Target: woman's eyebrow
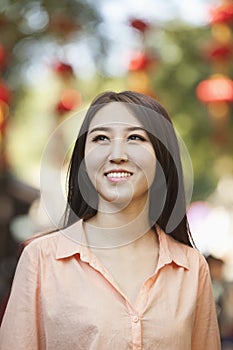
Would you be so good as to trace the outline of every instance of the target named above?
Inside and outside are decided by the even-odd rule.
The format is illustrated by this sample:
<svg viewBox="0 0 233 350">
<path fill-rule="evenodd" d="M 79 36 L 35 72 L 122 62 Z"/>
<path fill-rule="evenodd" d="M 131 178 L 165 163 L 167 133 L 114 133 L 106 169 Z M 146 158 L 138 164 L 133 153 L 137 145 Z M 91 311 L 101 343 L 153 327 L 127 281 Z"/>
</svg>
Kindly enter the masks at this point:
<svg viewBox="0 0 233 350">
<path fill-rule="evenodd" d="M 128 131 L 133 131 L 140 130 L 145 132 L 145 129 L 139 126 L 134 126 L 136 127 L 129 127 L 125 129 Z"/>
<path fill-rule="evenodd" d="M 107 127 L 98 127 L 94 128 L 87 133 L 90 134 L 97 131 L 101 131 L 110 132 L 111 130 L 111 128 Z"/>
<path fill-rule="evenodd" d="M 111 130 L 111 128 L 107 127 L 98 127 L 91 129 L 88 134 L 90 134 L 97 131 L 101 131 L 110 132 Z M 133 131 L 140 130 L 145 132 L 145 129 L 139 126 L 134 126 L 136 127 L 128 127 L 127 126 L 126 131 Z"/>
</svg>

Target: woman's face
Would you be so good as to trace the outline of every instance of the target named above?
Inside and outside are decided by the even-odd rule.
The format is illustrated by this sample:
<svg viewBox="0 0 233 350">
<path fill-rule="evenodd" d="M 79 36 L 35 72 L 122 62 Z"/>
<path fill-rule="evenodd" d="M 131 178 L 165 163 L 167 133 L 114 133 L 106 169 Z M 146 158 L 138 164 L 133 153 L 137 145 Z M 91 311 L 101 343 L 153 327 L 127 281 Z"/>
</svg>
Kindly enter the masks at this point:
<svg viewBox="0 0 233 350">
<path fill-rule="evenodd" d="M 103 203 L 117 203 L 125 205 L 133 201 L 141 200 L 145 202 L 148 196 L 148 191 L 154 179 L 156 164 L 156 156 L 152 145 L 145 130 L 137 119 L 123 103 L 113 102 L 108 104 L 98 111 L 92 120 L 88 131 L 85 148 L 85 163 L 87 173 L 99 196 L 99 207 Z"/>
</svg>

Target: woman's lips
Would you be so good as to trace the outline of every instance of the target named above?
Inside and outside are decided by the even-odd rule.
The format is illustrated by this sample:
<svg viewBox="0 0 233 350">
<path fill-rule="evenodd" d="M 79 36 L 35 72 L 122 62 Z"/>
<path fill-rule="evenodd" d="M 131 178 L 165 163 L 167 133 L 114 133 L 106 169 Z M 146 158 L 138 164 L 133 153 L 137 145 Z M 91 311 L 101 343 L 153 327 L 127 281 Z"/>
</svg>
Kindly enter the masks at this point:
<svg viewBox="0 0 233 350">
<path fill-rule="evenodd" d="M 126 180 L 133 175 L 133 173 L 125 170 L 113 170 L 108 172 L 107 172 L 104 174 L 107 178 L 109 181 L 114 182 L 124 181 Z"/>
</svg>

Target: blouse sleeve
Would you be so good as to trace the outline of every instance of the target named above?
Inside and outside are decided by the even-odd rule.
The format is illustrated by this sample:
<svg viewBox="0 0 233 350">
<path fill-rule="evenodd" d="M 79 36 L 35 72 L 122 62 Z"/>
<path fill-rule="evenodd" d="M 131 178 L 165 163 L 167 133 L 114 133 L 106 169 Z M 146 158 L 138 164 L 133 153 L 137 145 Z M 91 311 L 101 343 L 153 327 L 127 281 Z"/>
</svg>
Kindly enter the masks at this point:
<svg viewBox="0 0 233 350">
<path fill-rule="evenodd" d="M 216 312 L 216 308 L 213 295 L 211 282 L 208 265 L 202 256 L 199 274 L 199 286 L 197 302 L 196 307 L 195 318 L 193 327 L 192 338 L 192 350 L 220 350 L 220 338 L 218 325 Z"/>
<path fill-rule="evenodd" d="M 35 252 L 29 245 L 24 250 L 19 260 L 16 270 L 10 295 L 3 319 L 0 331 L 0 350 L 37 350 L 42 349 L 39 343 L 38 331 L 39 327 L 39 302 L 38 297 L 39 283 L 37 267 L 35 263 Z"/>
</svg>

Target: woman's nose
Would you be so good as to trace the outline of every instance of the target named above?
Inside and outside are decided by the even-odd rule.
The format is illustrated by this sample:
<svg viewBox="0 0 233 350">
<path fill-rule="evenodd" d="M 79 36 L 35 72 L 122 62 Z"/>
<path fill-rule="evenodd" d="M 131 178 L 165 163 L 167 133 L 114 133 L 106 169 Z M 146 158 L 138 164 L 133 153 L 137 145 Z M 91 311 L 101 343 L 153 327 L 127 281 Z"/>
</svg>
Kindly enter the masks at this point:
<svg viewBox="0 0 233 350">
<path fill-rule="evenodd" d="M 108 159 L 111 163 L 112 162 L 118 163 L 127 161 L 128 159 L 127 151 L 126 146 L 122 140 L 120 139 L 118 139 L 113 141 L 111 146 L 110 153 Z"/>
</svg>

